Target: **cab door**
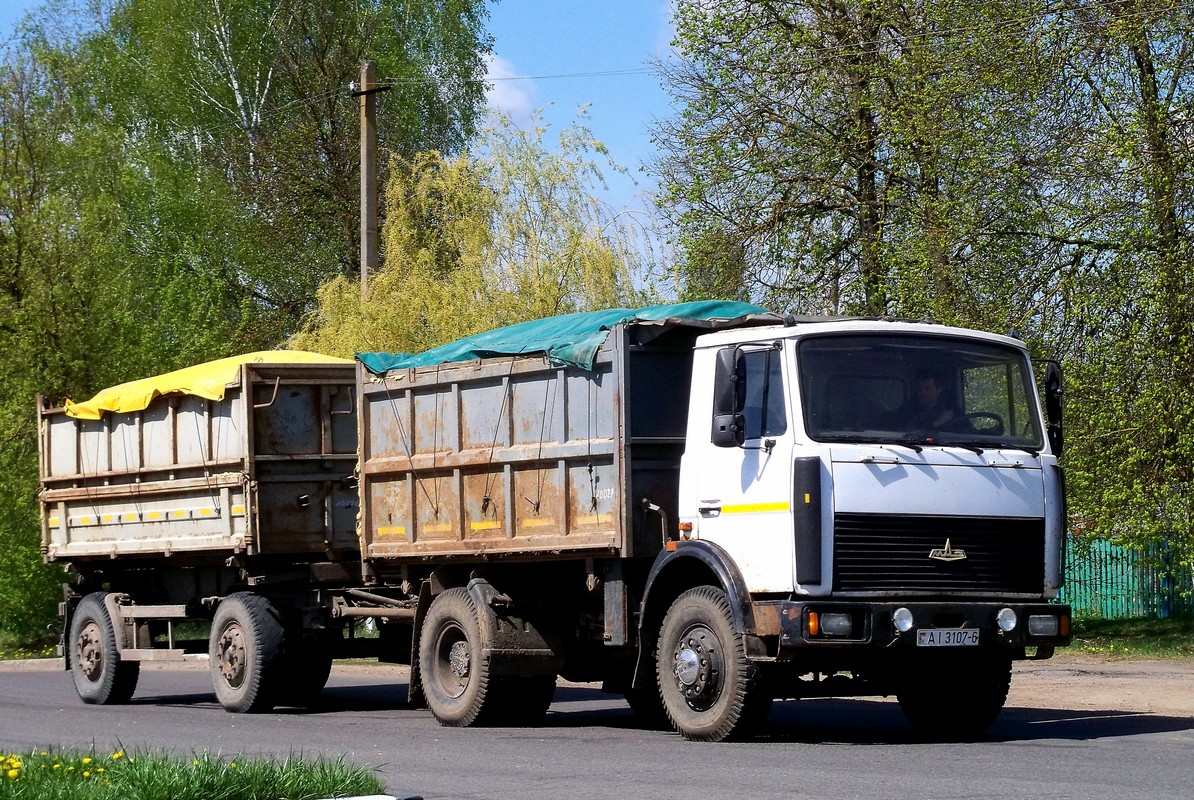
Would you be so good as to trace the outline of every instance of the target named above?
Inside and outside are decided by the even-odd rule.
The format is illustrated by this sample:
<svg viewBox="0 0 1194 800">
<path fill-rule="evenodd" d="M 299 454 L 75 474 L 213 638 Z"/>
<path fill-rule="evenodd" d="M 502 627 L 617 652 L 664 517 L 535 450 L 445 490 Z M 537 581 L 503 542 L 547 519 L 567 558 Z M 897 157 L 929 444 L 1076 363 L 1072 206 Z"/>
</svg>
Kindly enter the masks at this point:
<svg viewBox="0 0 1194 800">
<path fill-rule="evenodd" d="M 793 450 L 793 429 L 789 388 L 791 377 L 788 358 L 780 343 L 760 345 L 732 346 L 718 352 L 711 431 L 699 448 L 702 457 L 691 465 L 695 468 L 696 511 L 694 536 L 718 544 L 732 556 L 751 592 L 783 592 L 793 590 L 794 548 L 791 501 Z"/>
</svg>

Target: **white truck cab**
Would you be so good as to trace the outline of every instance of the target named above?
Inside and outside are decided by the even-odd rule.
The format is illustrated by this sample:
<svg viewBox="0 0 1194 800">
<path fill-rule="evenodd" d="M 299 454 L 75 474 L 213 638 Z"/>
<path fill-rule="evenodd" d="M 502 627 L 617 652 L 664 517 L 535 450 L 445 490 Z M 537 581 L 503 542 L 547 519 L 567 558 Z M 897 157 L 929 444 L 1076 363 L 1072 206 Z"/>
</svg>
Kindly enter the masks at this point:
<svg viewBox="0 0 1194 800">
<path fill-rule="evenodd" d="M 680 540 L 672 551 L 706 547 L 732 563 L 751 602 L 741 612 L 749 652 L 752 631 L 765 640 L 777 617 L 781 632 L 777 648 L 755 647 L 761 671 L 786 666 L 806 679 L 786 692 L 791 696 L 818 695 L 827 678 L 857 694 L 896 693 L 912 722 L 927 729 L 972 733 L 990 725 L 1006 697 L 1012 659 L 1048 656 L 1069 638 L 1069 607 L 1053 603 L 1062 581 L 1061 552 L 1065 529 L 1063 478 L 1057 459 L 1061 426 L 1044 420 L 1028 351 L 1016 338 L 931 324 L 871 319 L 825 319 L 715 332 L 700 336 L 695 347 L 689 419 L 679 487 Z M 660 668 L 665 703 L 672 674 L 681 693 L 703 685 L 684 683 L 684 668 L 700 651 L 680 645 L 672 672 Z M 1060 378 L 1050 366 L 1048 404 L 1059 411 Z"/>
</svg>

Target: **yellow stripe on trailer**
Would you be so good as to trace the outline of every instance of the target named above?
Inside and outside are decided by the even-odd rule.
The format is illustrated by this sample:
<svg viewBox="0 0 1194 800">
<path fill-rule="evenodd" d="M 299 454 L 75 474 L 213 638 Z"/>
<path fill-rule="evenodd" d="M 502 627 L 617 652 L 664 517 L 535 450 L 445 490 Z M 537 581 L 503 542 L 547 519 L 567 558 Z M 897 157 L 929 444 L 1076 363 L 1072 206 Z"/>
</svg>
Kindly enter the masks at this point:
<svg viewBox="0 0 1194 800">
<path fill-rule="evenodd" d="M 406 536 L 406 526 L 382 526 L 377 528 L 377 536 Z"/>
</svg>

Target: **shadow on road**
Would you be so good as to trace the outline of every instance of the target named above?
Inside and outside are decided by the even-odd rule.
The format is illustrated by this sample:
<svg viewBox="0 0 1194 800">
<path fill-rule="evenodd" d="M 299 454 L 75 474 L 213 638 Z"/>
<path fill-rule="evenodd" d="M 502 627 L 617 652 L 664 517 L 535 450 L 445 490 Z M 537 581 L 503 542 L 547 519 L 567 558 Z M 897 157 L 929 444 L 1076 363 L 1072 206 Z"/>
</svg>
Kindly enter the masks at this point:
<svg viewBox="0 0 1194 800">
<path fill-rule="evenodd" d="M 915 744 L 936 741 L 914 731 L 895 702 L 866 699 L 818 699 L 775 703 L 766 724 L 754 739 L 758 741 L 782 743 Z M 1008 742 L 1070 740 L 1079 741 L 1194 730 L 1194 719 L 1136 712 L 1009 707 L 985 734 L 973 740 L 981 742 Z M 643 727 L 622 698 L 585 686 L 558 686 L 550 711 L 538 729 L 588 728 L 635 729 Z M 279 707 L 270 713 L 300 716 L 345 713 L 409 711 L 406 682 L 359 682 L 328 686 L 313 708 Z M 132 705 L 216 705 L 215 694 L 198 692 L 181 695 L 135 696 Z"/>
</svg>

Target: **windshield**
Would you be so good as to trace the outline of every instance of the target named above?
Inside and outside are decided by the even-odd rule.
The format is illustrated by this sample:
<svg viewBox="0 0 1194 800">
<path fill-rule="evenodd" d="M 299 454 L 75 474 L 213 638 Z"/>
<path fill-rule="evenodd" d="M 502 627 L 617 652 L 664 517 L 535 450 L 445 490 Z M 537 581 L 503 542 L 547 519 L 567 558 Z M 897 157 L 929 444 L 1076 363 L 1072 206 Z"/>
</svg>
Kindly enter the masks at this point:
<svg viewBox="0 0 1194 800">
<path fill-rule="evenodd" d="M 978 448 L 1003 446 L 1039 451 L 1043 446 L 1042 432 L 1031 389 L 1031 375 L 1025 354 L 1014 348 L 962 338 L 879 333 L 813 336 L 799 343 L 798 358 L 804 418 L 809 436 L 818 441 L 847 441 L 925 445 L 954 445 Z"/>
</svg>

